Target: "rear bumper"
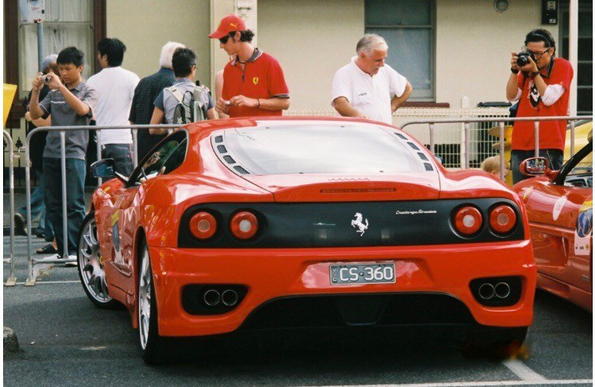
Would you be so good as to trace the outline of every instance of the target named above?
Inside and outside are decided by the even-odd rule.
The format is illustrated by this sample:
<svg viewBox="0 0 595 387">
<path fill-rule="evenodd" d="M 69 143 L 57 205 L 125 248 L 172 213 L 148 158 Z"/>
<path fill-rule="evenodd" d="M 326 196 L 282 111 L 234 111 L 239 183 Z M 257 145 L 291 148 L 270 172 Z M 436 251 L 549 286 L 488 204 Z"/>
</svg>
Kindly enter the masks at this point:
<svg viewBox="0 0 595 387">
<path fill-rule="evenodd" d="M 536 281 L 536 271 L 530 241 L 414 247 L 334 248 L 304 249 L 208 249 L 150 248 L 159 317 L 159 333 L 164 336 L 196 336 L 222 334 L 245 328 L 308 326 L 380 325 L 437 323 L 476 324 L 498 327 L 525 327 L 531 325 L 533 314 L 533 303 Z M 234 284 L 247 286 L 247 294 L 232 311 L 217 315 L 193 315 L 183 308 L 182 299 L 184 288 L 195 284 Z M 396 284 L 330 285 L 329 264 L 341 262 L 390 262 L 395 262 Z M 522 285 L 520 299 L 515 305 L 504 307 L 485 307 L 473 297 L 469 284 L 474 278 L 519 276 Z"/>
</svg>

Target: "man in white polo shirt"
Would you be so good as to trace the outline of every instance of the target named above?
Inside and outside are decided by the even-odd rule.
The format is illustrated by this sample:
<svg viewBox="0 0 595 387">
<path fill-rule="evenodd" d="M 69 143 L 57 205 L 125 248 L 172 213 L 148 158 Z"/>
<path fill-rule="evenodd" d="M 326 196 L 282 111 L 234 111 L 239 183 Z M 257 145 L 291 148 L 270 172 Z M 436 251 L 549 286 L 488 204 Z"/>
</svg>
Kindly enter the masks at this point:
<svg viewBox="0 0 595 387">
<path fill-rule="evenodd" d="M 139 81 L 139 76 L 121 67 L 126 46 L 118 39 L 112 38 L 104 38 L 98 44 L 98 59 L 102 67 L 102 71 L 88 79 L 87 84 L 97 91 L 97 102 L 95 118 L 98 127 L 129 125 L 128 119 L 135 89 Z M 132 153 L 132 138 L 130 129 L 112 129 L 99 132 L 101 147 L 101 155 L 103 159 L 108 158 L 114 159 L 116 172 L 126 176 L 130 175 L 134 167 Z"/>
<path fill-rule="evenodd" d="M 375 34 L 366 34 L 358 43 L 356 48 L 357 56 L 352 58 L 351 62 L 337 71 L 334 77 L 332 85 L 332 105 L 342 116 L 353 117 L 363 117 L 387 123 L 392 125 L 392 114 L 407 100 L 413 89 L 408 80 L 385 63 L 388 50 L 388 46 L 383 38 Z"/>
</svg>

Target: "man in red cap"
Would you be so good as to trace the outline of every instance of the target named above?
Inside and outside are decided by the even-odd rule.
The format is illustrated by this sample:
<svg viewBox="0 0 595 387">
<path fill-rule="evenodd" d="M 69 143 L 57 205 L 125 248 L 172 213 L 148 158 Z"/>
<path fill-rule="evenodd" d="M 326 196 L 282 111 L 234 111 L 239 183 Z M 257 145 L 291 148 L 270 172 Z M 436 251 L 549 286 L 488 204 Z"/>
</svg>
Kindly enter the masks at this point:
<svg viewBox="0 0 595 387">
<path fill-rule="evenodd" d="M 243 20 L 239 17 L 232 14 L 222 19 L 217 30 L 210 34 L 210 38 L 219 39 L 221 48 L 234 59 L 228 63 L 224 69 L 222 98 L 218 98 L 215 108 L 219 113 L 223 113 L 233 117 L 260 116 L 282 116 L 282 110 L 288 109 L 290 104 L 288 90 L 281 67 L 276 59 L 253 46 L 251 42 L 254 35 L 253 31 L 247 30 Z"/>
</svg>

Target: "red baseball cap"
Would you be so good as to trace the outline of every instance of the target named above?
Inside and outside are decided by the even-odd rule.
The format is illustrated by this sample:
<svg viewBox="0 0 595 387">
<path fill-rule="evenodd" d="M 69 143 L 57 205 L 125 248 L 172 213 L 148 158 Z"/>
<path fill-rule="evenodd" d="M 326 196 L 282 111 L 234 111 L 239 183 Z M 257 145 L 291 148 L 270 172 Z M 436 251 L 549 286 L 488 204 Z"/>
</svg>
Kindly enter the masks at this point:
<svg viewBox="0 0 595 387">
<path fill-rule="evenodd" d="M 218 39 L 222 38 L 231 32 L 238 31 L 245 31 L 246 27 L 244 22 L 238 15 L 230 14 L 222 19 L 216 31 L 215 31 L 208 36 L 211 38 Z"/>
</svg>

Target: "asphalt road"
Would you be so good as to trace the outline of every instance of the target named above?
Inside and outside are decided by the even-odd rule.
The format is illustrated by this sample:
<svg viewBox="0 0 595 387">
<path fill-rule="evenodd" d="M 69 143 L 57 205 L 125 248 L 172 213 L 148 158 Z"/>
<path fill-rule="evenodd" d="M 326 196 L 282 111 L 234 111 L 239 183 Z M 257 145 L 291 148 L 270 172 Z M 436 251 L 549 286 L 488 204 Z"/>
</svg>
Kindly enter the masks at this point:
<svg viewBox="0 0 595 387">
<path fill-rule="evenodd" d="M 53 268 L 31 288 L 23 285 L 27 275 L 24 237 L 18 237 L 16 248 L 17 287 L 4 287 L 4 325 L 15 329 L 21 349 L 17 354 L 4 353 L 4 386 L 136 386 L 185 385 L 208 386 L 334 386 L 407 385 L 427 387 L 498 385 L 592 385 L 593 371 L 592 332 L 592 314 L 543 292 L 538 292 L 535 305 L 535 319 L 529 335 L 528 358 L 506 362 L 464 358 L 454 347 L 454 342 L 443 331 L 436 329 L 396 329 L 354 333 L 327 331 L 256 332 L 220 340 L 208 355 L 199 353 L 195 343 L 188 342 L 180 346 L 179 364 L 162 367 L 147 367 L 140 357 L 136 330 L 132 329 L 128 313 L 122 310 L 110 311 L 98 309 L 85 296 L 74 268 Z M 9 252 L 8 238 L 4 236 L 4 255 Z M 8 276 L 8 265 L 4 265 L 4 282 Z M 34 246 L 41 246 L 38 238 Z"/>
</svg>

